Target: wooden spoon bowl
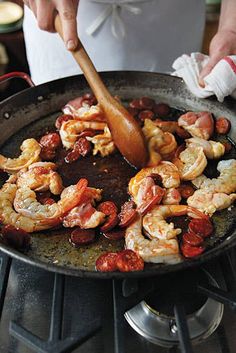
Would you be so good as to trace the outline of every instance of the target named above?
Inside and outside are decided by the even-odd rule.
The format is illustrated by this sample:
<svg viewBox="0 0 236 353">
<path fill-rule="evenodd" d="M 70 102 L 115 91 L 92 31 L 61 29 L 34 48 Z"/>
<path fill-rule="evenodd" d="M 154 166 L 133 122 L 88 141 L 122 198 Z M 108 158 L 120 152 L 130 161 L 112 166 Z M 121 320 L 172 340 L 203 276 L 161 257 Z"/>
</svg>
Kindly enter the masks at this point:
<svg viewBox="0 0 236 353">
<path fill-rule="evenodd" d="M 146 165 L 148 158 L 148 154 L 145 139 L 142 130 L 138 124 L 128 111 L 112 96 L 102 81 L 92 62 L 79 39 L 78 42 L 78 46 L 72 53 L 76 61 L 79 65 L 89 85 L 103 110 L 115 144 L 121 153 L 130 164 L 138 168 L 142 168 Z M 55 26 L 56 30 L 63 39 L 63 34 L 62 27 L 59 15 L 57 15 L 55 19 Z"/>
</svg>

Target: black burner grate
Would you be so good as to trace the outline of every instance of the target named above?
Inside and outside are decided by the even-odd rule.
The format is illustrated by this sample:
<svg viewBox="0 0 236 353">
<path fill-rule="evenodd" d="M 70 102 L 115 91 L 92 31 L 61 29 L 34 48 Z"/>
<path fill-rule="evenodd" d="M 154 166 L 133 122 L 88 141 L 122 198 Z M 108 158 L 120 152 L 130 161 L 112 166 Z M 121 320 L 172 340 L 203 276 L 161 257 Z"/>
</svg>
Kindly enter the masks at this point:
<svg viewBox="0 0 236 353">
<path fill-rule="evenodd" d="M 101 331 L 104 339 L 104 348 L 103 353 L 127 353 L 126 340 L 126 332 L 127 324 L 124 316 L 125 312 L 132 308 L 146 298 L 152 295 L 158 288 L 159 281 L 153 279 L 138 279 L 112 280 L 112 290 L 104 300 L 104 313 L 102 320 L 95 317 L 93 321 L 88 322 L 87 327 L 81 334 L 78 332 L 70 337 L 63 337 L 62 330 L 63 326 L 64 306 L 65 279 L 64 275 L 55 274 L 52 299 L 50 328 L 47 341 L 43 340 L 33 333 L 21 326 L 15 321 L 10 321 L 10 334 L 23 343 L 33 351 L 41 353 L 68 353 L 72 351 Z M 219 288 L 209 285 L 197 285 L 198 292 L 222 303 L 234 310 L 236 309 L 236 284 L 235 261 L 236 257 L 235 250 L 220 258 L 219 263 L 224 276 L 225 288 Z M 181 353 L 193 353 L 186 317 L 185 308 L 177 295 L 176 300 L 172 303 L 174 309 L 175 321 L 177 328 L 179 341 L 179 345 Z M 0 252 L 0 319 L 2 313 L 11 265 L 11 258 Z M 224 327 L 220 325 L 217 331 L 220 331 L 219 340 L 219 344 L 223 346 L 222 352 L 226 353 L 230 353 L 224 331 Z M 178 351 L 177 347 L 169 348 L 169 353 L 174 353 Z"/>
<path fill-rule="evenodd" d="M 232 250 L 231 252 L 221 258 L 221 266 L 224 272 L 224 278 L 227 289 L 228 290 L 223 290 L 223 289 L 208 285 L 209 286 L 199 286 L 198 288 L 199 292 L 200 292 L 213 299 L 222 303 L 230 306 L 232 310 L 236 310 L 236 275 L 235 268 L 233 265 L 233 259 L 235 255 L 235 250 Z"/>
<path fill-rule="evenodd" d="M 54 282 L 52 304 L 51 317 L 49 337 L 48 341 L 44 341 L 29 331 L 12 321 L 10 324 L 10 334 L 14 337 L 19 340 L 34 351 L 38 353 L 64 353 L 71 352 L 77 347 L 81 345 L 86 341 L 93 337 L 101 328 L 100 320 L 96 319 L 92 322 L 88 322 L 88 327 L 84 336 L 84 332 L 81 336 L 78 332 L 77 337 L 69 337 L 62 339 L 63 311 L 65 279 L 64 275 L 55 274 L 54 278 Z M 7 274 L 7 269 L 5 272 L 6 273 L 5 278 Z"/>
</svg>

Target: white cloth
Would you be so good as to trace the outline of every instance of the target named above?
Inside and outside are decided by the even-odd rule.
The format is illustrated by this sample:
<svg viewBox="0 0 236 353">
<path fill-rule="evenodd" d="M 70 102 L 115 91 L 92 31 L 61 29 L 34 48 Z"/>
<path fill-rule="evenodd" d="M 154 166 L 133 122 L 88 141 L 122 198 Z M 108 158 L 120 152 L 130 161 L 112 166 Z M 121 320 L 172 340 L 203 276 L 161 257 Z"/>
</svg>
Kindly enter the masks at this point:
<svg viewBox="0 0 236 353">
<path fill-rule="evenodd" d="M 228 56 L 219 61 L 209 74 L 204 78 L 205 88 L 201 87 L 198 82 L 199 74 L 204 67 L 209 61 L 209 56 L 205 55 L 201 53 L 192 53 L 190 56 L 185 54 L 177 58 L 174 62 L 172 66 L 175 71 L 171 74 L 183 78 L 187 86 L 191 92 L 195 95 L 200 98 L 206 98 L 210 96 L 215 95 L 219 102 L 223 102 L 224 98 L 229 95 L 232 95 L 236 99 L 236 55 Z"/>
<path fill-rule="evenodd" d="M 78 34 L 84 46 L 98 71 L 121 70 L 130 70 L 160 72 L 171 72 L 171 65 L 175 58 L 185 52 L 190 53 L 201 49 L 205 20 L 205 0 L 129 0 L 109 0 L 103 1 L 95 0 L 80 0 L 77 19 L 78 23 Z M 28 61 L 33 81 L 37 84 L 68 76 L 75 75 L 81 72 L 70 53 L 65 49 L 64 44 L 57 34 L 50 33 L 40 30 L 32 12 L 26 7 L 23 27 Z M 110 14 L 104 17 L 99 25 L 94 24 L 105 10 Z M 112 13 L 110 10 L 112 4 Z"/>
</svg>

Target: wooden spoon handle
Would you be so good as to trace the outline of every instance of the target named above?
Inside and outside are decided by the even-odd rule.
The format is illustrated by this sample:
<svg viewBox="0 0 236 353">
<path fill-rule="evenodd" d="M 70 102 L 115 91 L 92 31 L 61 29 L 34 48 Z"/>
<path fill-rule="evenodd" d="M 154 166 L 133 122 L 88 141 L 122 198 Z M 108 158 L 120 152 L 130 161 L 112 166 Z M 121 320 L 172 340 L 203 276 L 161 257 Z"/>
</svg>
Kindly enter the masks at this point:
<svg viewBox="0 0 236 353">
<path fill-rule="evenodd" d="M 81 42 L 78 37 L 78 44 L 77 48 L 73 51 L 71 51 L 71 52 L 74 57 L 74 58 L 79 65 L 86 78 L 87 81 L 98 101 L 102 102 L 104 95 L 107 99 L 109 97 L 110 99 L 110 94 L 105 86 L 102 81 L 91 60 Z M 63 31 L 61 21 L 59 15 L 57 15 L 55 19 L 55 28 L 63 40 Z"/>
<path fill-rule="evenodd" d="M 76 61 L 79 65 L 89 85 L 97 99 L 97 100 L 104 112 L 108 126 L 111 132 L 115 145 L 129 162 L 131 164 L 137 167 L 141 167 L 145 166 L 148 158 L 148 154 L 145 141 L 142 130 L 136 121 L 120 103 L 112 96 L 103 83 L 92 62 L 80 41 L 78 41 L 78 46 L 72 53 Z M 63 39 L 63 31 L 59 15 L 57 15 L 55 19 L 55 27 L 57 31 Z"/>
</svg>

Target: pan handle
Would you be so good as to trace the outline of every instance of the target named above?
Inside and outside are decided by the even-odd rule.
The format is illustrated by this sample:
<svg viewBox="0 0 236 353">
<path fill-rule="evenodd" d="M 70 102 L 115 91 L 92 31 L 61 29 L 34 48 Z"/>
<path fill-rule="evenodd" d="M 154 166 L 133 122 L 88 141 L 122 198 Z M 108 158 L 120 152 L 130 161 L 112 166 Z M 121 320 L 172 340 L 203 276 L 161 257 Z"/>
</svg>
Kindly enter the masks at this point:
<svg viewBox="0 0 236 353">
<path fill-rule="evenodd" d="M 31 79 L 29 75 L 23 72 L 12 72 L 10 73 L 5 74 L 1 76 L 0 77 L 0 83 L 1 83 L 9 79 L 14 78 L 19 78 L 23 79 L 28 83 L 30 87 L 34 87 L 35 85 Z"/>
</svg>

